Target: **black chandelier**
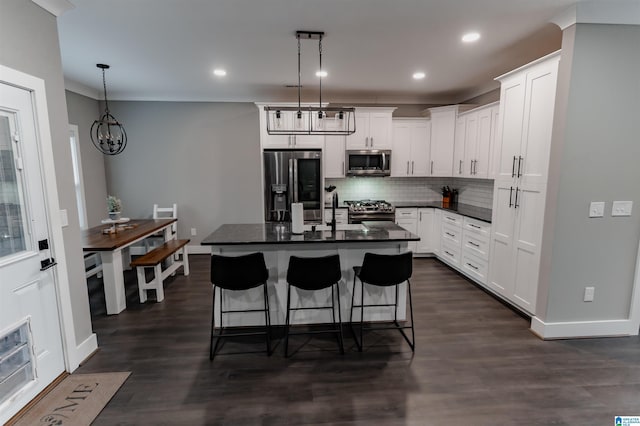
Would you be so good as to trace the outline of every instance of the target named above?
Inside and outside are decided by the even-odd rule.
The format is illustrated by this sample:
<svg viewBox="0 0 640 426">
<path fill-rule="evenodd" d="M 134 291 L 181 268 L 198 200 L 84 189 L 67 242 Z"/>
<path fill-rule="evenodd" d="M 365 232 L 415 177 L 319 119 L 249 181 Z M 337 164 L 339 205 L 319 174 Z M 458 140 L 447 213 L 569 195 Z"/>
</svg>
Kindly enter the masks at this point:
<svg viewBox="0 0 640 426">
<path fill-rule="evenodd" d="M 298 100 L 298 106 L 264 106 L 267 126 L 266 130 L 269 135 L 350 135 L 355 133 L 355 107 L 330 107 L 322 105 L 322 80 L 324 71 L 322 67 L 322 43 L 325 33 L 317 31 L 296 31 L 297 42 Z M 319 65 L 320 69 L 316 74 L 319 78 L 319 97 L 318 106 L 301 106 L 301 40 L 318 40 Z M 333 120 L 333 126 L 326 125 L 328 118 Z M 291 120 L 284 119 L 286 114 L 290 114 Z"/>
<path fill-rule="evenodd" d="M 98 120 L 95 120 L 91 128 L 91 139 L 95 147 L 101 152 L 106 155 L 116 155 L 124 151 L 127 143 L 127 137 L 123 126 L 110 114 L 108 104 L 105 74 L 105 70 L 111 67 L 105 64 L 95 64 L 98 68 L 102 69 L 103 86 L 104 90 L 105 112 Z"/>
</svg>

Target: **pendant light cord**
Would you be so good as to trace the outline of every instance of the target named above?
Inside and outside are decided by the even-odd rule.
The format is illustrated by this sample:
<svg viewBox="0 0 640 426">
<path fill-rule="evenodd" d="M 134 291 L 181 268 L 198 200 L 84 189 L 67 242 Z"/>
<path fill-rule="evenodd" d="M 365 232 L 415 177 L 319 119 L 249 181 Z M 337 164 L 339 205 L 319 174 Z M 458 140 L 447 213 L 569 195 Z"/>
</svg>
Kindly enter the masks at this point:
<svg viewBox="0 0 640 426">
<path fill-rule="evenodd" d="M 107 96 L 106 82 L 105 75 L 105 68 L 102 68 L 103 86 L 104 91 L 105 109 L 106 114 L 110 114 L 109 113 L 108 101 Z"/>
<path fill-rule="evenodd" d="M 322 65 L 322 35 L 320 35 L 319 38 L 319 60 L 320 72 L 322 73 L 323 70 Z M 320 75 L 319 88 L 319 108 L 322 109 L 322 74 Z"/>
<path fill-rule="evenodd" d="M 300 35 L 297 35 L 298 57 L 298 112 L 302 111 L 301 110 L 301 63 L 300 65 L 301 59 L 301 48 Z"/>
</svg>

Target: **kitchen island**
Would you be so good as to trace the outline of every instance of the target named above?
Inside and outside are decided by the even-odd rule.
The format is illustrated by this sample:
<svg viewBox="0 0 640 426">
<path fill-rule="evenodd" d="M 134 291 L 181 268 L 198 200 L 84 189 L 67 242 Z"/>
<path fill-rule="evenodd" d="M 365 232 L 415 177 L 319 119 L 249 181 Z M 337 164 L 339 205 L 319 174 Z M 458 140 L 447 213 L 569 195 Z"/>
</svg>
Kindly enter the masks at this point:
<svg viewBox="0 0 640 426">
<path fill-rule="evenodd" d="M 272 324 L 277 325 L 285 323 L 287 289 L 286 276 L 290 256 L 313 257 L 340 254 L 342 280 L 339 285 L 339 294 L 343 322 L 349 320 L 353 287 L 353 266 L 360 266 L 366 251 L 381 254 L 395 254 L 406 252 L 409 241 L 418 241 L 419 237 L 391 222 L 365 222 L 360 225 L 338 225 L 335 233 L 320 225 L 313 231 L 308 226 L 303 234 L 293 234 L 289 223 L 241 224 L 226 224 L 221 226 L 202 241 L 201 245 L 210 246 L 213 254 L 234 256 L 263 251 L 269 274 L 269 296 Z M 225 292 L 224 309 L 260 309 L 262 302 L 262 290 L 258 288 L 245 292 Z M 325 291 L 309 292 L 302 290 L 292 290 L 291 307 L 306 306 L 326 306 L 330 304 L 331 290 L 326 288 Z M 327 323 L 331 321 L 331 312 L 324 310 L 298 311 L 292 316 L 291 324 Z M 262 314 L 256 313 L 228 314 L 223 317 L 224 326 L 247 326 L 265 324 Z M 365 286 L 365 301 L 375 303 L 393 303 L 395 299 L 395 289 Z M 365 309 L 365 321 L 372 321 L 393 319 L 393 309 L 387 307 Z M 404 319 L 406 310 L 406 284 L 402 284 L 398 293 L 399 301 L 398 319 Z M 219 318 L 220 298 L 216 297 L 215 318 Z M 360 281 L 357 282 L 356 303 L 359 303 Z M 359 311 L 353 319 L 359 319 Z"/>
</svg>

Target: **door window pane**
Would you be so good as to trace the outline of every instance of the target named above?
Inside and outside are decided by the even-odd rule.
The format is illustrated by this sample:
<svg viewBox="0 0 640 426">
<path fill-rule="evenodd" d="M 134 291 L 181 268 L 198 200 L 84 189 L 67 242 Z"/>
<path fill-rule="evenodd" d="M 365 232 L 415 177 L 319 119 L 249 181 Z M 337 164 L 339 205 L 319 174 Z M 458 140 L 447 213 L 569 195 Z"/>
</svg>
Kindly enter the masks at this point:
<svg viewBox="0 0 640 426">
<path fill-rule="evenodd" d="M 9 117 L 5 115 L 0 115 L 0 258 L 22 251 L 26 250 L 28 242 L 26 237 L 25 218 L 21 178 L 16 168 L 16 159 L 15 144 L 12 140 Z"/>
</svg>

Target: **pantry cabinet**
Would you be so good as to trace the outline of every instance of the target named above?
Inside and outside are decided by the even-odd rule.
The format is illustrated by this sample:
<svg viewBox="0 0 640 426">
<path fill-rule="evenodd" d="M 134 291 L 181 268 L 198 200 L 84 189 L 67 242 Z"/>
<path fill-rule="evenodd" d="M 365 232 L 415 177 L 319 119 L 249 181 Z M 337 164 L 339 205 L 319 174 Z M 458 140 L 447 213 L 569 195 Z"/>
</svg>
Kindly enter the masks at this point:
<svg viewBox="0 0 640 426">
<path fill-rule="evenodd" d="M 346 146 L 348 150 L 392 149 L 392 113 L 397 108 L 375 108 L 356 108 L 355 117 L 355 133 L 346 137 Z"/>
<path fill-rule="evenodd" d="M 429 175 L 430 126 L 430 121 L 426 119 L 405 119 L 393 119 L 393 136 L 391 168 L 391 177 L 404 177 L 408 176 L 421 177 Z"/>
<path fill-rule="evenodd" d="M 559 51 L 498 78 L 501 83 L 500 126 L 498 131 L 499 151 L 494 188 L 492 227 L 490 243 L 489 287 L 529 313 L 535 315 L 540 261 L 540 249 L 544 219 L 547 177 L 554 110 Z"/>
</svg>

